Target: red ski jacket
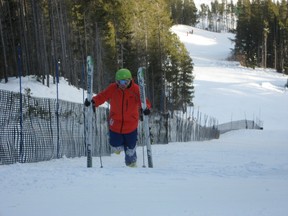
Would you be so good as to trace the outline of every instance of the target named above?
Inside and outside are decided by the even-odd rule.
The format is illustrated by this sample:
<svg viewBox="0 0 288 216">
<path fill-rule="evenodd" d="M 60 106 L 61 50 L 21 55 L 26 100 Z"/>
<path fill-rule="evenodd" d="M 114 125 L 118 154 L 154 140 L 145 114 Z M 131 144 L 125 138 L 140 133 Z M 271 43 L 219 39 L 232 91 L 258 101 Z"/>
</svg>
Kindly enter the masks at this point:
<svg viewBox="0 0 288 216">
<path fill-rule="evenodd" d="M 126 134 L 131 132 L 135 130 L 138 126 L 139 116 L 139 111 L 141 107 L 140 93 L 139 86 L 132 80 L 130 85 L 125 89 L 123 90 L 115 83 L 110 84 L 107 88 L 92 98 L 95 107 L 97 107 L 107 101 L 110 103 L 109 126 L 111 131 L 118 133 Z M 147 108 L 151 108 L 151 103 L 146 98 Z"/>
</svg>

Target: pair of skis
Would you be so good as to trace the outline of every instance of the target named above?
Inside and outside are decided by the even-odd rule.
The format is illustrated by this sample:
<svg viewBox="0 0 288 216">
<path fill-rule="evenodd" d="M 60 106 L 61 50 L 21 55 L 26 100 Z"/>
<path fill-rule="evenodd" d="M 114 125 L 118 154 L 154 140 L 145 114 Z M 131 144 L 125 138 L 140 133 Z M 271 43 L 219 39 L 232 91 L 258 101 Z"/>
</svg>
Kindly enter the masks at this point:
<svg viewBox="0 0 288 216">
<path fill-rule="evenodd" d="M 147 151 L 148 165 L 149 168 L 153 168 L 152 151 L 151 145 L 151 141 L 149 127 L 149 118 L 147 115 L 143 115 L 143 119 L 144 135 L 144 141 L 146 144 Z M 145 82 L 145 76 L 144 78 L 145 72 L 145 68 L 141 67 L 140 67 L 137 72 L 137 76 L 138 82 L 140 88 L 140 92 L 141 106 L 142 110 L 145 110 L 147 107 L 146 101 Z"/>
<path fill-rule="evenodd" d="M 92 154 L 93 130 L 92 120 L 93 112 L 93 106 L 91 106 L 90 108 L 89 106 L 88 112 L 86 118 L 88 115 L 88 119 L 87 117 L 85 123 L 86 141 L 87 159 L 87 167 L 90 168 L 92 167 Z M 86 62 L 87 72 L 87 98 L 89 102 L 92 100 L 93 94 L 93 72 L 94 66 L 93 61 L 91 56 L 87 56 Z"/>
<path fill-rule="evenodd" d="M 89 107 L 88 112 L 88 118 L 85 122 L 86 139 L 87 157 L 87 167 L 90 168 L 92 167 L 92 149 L 93 135 L 92 137 L 93 129 L 92 123 L 93 109 Z M 143 117 L 144 136 L 144 140 L 146 144 L 147 151 L 148 165 L 149 168 L 153 168 L 152 152 L 151 145 L 149 126 L 149 117 L 145 115 Z M 87 97 L 88 101 L 91 101 L 93 96 L 93 70 L 94 66 L 93 61 L 91 56 L 87 56 L 87 90 Z M 137 74 L 138 82 L 140 89 L 140 94 L 141 104 L 142 110 L 145 110 L 147 106 L 146 102 L 145 83 L 144 72 L 145 74 L 145 68 L 141 67 L 138 70 Z"/>
</svg>

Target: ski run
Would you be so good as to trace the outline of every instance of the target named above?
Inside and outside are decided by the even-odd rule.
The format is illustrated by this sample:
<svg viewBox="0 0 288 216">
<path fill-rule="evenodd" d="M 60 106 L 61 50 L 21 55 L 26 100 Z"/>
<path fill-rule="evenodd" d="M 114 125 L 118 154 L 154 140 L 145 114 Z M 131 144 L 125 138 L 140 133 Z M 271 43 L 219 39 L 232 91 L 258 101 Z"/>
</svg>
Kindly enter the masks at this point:
<svg viewBox="0 0 288 216">
<path fill-rule="evenodd" d="M 171 28 L 186 46 L 194 62 L 195 88 L 194 105 L 202 112 L 217 119 L 221 123 L 237 120 L 260 118 L 263 122 L 264 130 L 236 130 L 221 135 L 219 139 L 200 142 L 172 143 L 165 145 L 152 145 L 153 155 L 153 168 L 142 168 L 142 148 L 137 148 L 138 160 L 138 167 L 134 169 L 125 167 L 123 153 L 102 158 L 104 168 L 100 168 L 99 158 L 93 158 L 93 168 L 87 168 L 87 158 L 64 158 L 45 162 L 26 164 L 17 164 L 0 166 L 0 216 L 77 216 L 81 215 L 118 216 L 232 216 L 288 216 L 288 129 L 287 125 L 288 115 L 288 92 L 284 87 L 288 77 L 269 69 L 251 69 L 242 67 L 236 62 L 225 61 L 234 45 L 228 40 L 234 36 L 230 33 L 213 33 L 194 28 L 193 34 L 186 35 L 192 27 L 181 25 Z M 50 89 L 45 87 L 30 77 L 23 77 L 23 89 L 29 86 L 34 97 L 55 97 L 56 86 L 51 85 Z M 59 90 L 61 99 L 82 103 L 82 91 L 68 85 L 64 79 L 60 79 Z M 19 84 L 17 78 L 9 78 L 9 84 L 0 83 L 0 88 L 12 91 L 18 91 Z"/>
</svg>

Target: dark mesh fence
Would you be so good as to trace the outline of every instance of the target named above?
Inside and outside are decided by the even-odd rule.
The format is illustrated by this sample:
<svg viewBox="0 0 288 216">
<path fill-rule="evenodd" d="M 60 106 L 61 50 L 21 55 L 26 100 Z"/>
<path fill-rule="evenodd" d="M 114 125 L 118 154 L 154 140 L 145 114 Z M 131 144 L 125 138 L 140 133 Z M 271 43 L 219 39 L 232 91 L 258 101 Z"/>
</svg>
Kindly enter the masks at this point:
<svg viewBox="0 0 288 216">
<path fill-rule="evenodd" d="M 0 107 L 1 111 L 0 118 L 0 164 L 9 164 L 19 162 L 35 162 L 48 160 L 65 156 L 68 157 L 78 157 L 86 155 L 86 149 L 84 127 L 85 116 L 84 114 L 83 105 L 59 100 L 58 105 L 56 99 L 34 98 L 24 95 L 21 98 L 19 93 L 16 93 L 0 90 L 1 95 L 0 102 Z M 110 155 L 110 148 L 108 144 L 107 127 L 107 109 L 103 108 L 98 108 L 92 117 L 93 119 L 93 139 L 92 156 L 106 155 Z M 22 106 L 19 104 L 22 99 Z"/>
<path fill-rule="evenodd" d="M 222 134 L 229 131 L 233 130 L 246 129 L 257 129 L 262 130 L 263 128 L 263 122 L 258 119 L 256 120 L 244 120 L 232 121 L 227 123 L 219 124 L 218 127 L 220 133 Z"/>
<path fill-rule="evenodd" d="M 35 98 L 23 94 L 21 98 L 19 93 L 0 90 L 0 164 L 6 164 L 44 161 L 64 157 L 80 157 L 86 155 L 86 149 L 84 123 L 88 116 L 84 116 L 87 108 L 80 104 L 59 100 L 57 105 L 57 99 Z M 225 124 L 218 125 L 215 119 L 202 114 L 198 111 L 191 110 L 190 113 L 175 112 L 172 114 L 164 113 L 152 113 L 150 116 L 150 127 L 152 143 L 157 144 L 166 144 L 169 142 L 177 142 L 198 141 L 219 138 L 220 133 L 238 129 L 262 129 L 261 124 L 246 120 L 232 122 Z M 107 118 L 109 110 L 104 107 L 98 107 L 92 117 L 93 131 L 92 156 L 101 156 L 110 155 Z M 139 122 L 138 135 L 138 145 L 142 146 L 146 145 L 143 139 L 144 134 L 142 126 L 142 122 Z"/>
<path fill-rule="evenodd" d="M 203 140 L 218 139 L 219 137 L 219 132 L 217 128 L 217 123 L 216 119 L 203 114 L 198 111 L 197 112 L 192 109 L 191 108 L 190 112 L 182 113 L 175 113 L 173 117 L 170 122 L 170 128 L 169 126 L 170 134 L 170 140 L 173 142 L 201 141 Z"/>
<path fill-rule="evenodd" d="M 214 118 L 204 115 L 199 112 L 194 113 L 192 109 L 190 113 L 174 112 L 173 114 L 169 113 L 155 113 L 153 112 L 150 116 L 150 125 L 151 129 L 152 143 L 161 144 L 168 144 L 168 142 L 178 142 L 197 141 L 213 139 L 218 139 L 220 134 L 217 126 L 217 122 Z M 139 126 L 139 145 L 142 145 L 143 139 L 141 135 L 143 135 L 141 124 Z"/>
</svg>

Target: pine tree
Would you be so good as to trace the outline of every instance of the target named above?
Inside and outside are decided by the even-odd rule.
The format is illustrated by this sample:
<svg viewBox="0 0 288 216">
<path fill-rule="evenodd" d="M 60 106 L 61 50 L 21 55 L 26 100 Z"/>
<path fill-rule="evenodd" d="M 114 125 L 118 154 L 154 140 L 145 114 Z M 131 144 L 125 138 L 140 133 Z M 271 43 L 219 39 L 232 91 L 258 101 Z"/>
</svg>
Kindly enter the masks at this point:
<svg viewBox="0 0 288 216">
<path fill-rule="evenodd" d="M 194 93 L 193 80 L 194 79 L 192 71 L 193 71 L 193 64 L 188 52 L 182 43 L 178 42 L 176 36 L 174 38 L 174 42 L 171 41 L 172 46 L 169 47 L 169 57 L 166 62 L 165 65 L 167 73 L 167 85 L 169 94 L 168 101 L 169 107 L 172 111 L 175 110 L 181 110 L 185 112 L 187 108 L 187 106 L 192 105 L 192 101 Z"/>
<path fill-rule="evenodd" d="M 176 57 L 179 52 L 172 47 L 179 46 L 179 39 L 172 35 L 170 29 L 172 25 L 171 14 L 177 11 L 177 19 L 183 21 L 187 24 L 192 25 L 196 22 L 196 8 L 192 0 L 157 0 L 153 1 L 141 0 L 137 1 L 125 0 L 88 0 L 84 1 L 78 0 L 71 1 L 67 0 L 28 0 L 24 1 L 14 0 L 2 0 L 0 17 L 1 23 L 0 30 L 1 42 L 0 57 L 1 55 L 0 67 L 5 73 L 0 73 L 0 79 L 17 75 L 17 61 L 16 45 L 21 44 L 23 65 L 23 75 L 35 75 L 48 85 L 49 75 L 55 76 L 55 68 L 56 62 L 60 61 L 60 75 L 65 77 L 71 85 L 80 86 L 83 69 L 83 64 L 86 56 L 90 55 L 95 58 L 96 66 L 95 71 L 99 79 L 94 79 L 98 86 L 94 89 L 99 91 L 110 82 L 114 80 L 115 71 L 120 67 L 129 68 L 135 77 L 138 66 L 146 66 L 147 70 L 146 77 L 149 88 L 148 97 L 152 99 L 154 109 L 167 111 L 166 94 L 167 83 L 170 71 L 164 66 L 168 62 L 173 63 L 171 56 Z M 177 60 L 177 66 L 173 71 L 179 78 L 184 77 L 186 73 L 192 73 L 192 61 L 187 53 L 181 48 L 183 52 L 182 56 L 191 60 Z M 187 102 L 183 99 L 177 104 L 186 106 Z M 182 89 L 191 88 L 183 84 Z M 179 87 L 180 83 L 176 83 L 175 89 Z M 181 90 L 184 95 L 186 90 Z M 176 98 L 179 99 L 179 93 Z"/>
<path fill-rule="evenodd" d="M 243 1 L 238 1 L 238 19 L 235 50 L 238 58 L 243 65 L 251 67 L 257 67 L 255 66 L 263 67 L 276 68 L 278 72 L 282 72 L 284 65 L 283 58 L 284 60 L 287 52 L 286 50 L 287 45 L 285 43 L 287 24 L 285 26 L 285 18 L 283 23 L 283 13 L 286 18 L 287 16 L 287 8 L 286 12 L 282 13 L 287 7 L 286 2 L 283 6 L 274 3 L 270 0 L 256 0 L 251 3 Z"/>
<path fill-rule="evenodd" d="M 170 12 L 174 23 L 179 24 L 191 25 L 192 26 L 196 24 L 197 20 L 197 9 L 193 0 L 170 0 L 169 3 Z"/>
<path fill-rule="evenodd" d="M 246 66 L 255 67 L 255 53 L 252 46 L 254 44 L 251 44 L 252 39 L 251 24 L 250 26 L 251 18 L 251 8 L 250 1 L 248 0 L 239 0 L 237 3 L 237 13 L 238 19 L 236 31 L 235 44 L 236 59 L 242 64 Z"/>
</svg>

